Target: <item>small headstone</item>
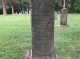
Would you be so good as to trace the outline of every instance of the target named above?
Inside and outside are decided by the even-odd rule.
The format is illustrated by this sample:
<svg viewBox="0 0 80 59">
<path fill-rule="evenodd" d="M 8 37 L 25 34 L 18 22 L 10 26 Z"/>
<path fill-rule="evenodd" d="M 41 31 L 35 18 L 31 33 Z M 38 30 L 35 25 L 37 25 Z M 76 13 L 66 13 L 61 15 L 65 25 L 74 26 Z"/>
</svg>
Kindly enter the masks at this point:
<svg viewBox="0 0 80 59">
<path fill-rule="evenodd" d="M 21 14 L 20 12 L 19 15 Z"/>
<path fill-rule="evenodd" d="M 61 16 L 60 25 L 63 26 L 67 25 L 67 19 L 68 9 L 67 8 L 63 8 L 61 12 Z"/>
<path fill-rule="evenodd" d="M 14 14 L 19 14 L 17 12 Z"/>
<path fill-rule="evenodd" d="M 54 19 L 57 20 L 57 13 L 58 12 L 54 11 Z"/>
</svg>

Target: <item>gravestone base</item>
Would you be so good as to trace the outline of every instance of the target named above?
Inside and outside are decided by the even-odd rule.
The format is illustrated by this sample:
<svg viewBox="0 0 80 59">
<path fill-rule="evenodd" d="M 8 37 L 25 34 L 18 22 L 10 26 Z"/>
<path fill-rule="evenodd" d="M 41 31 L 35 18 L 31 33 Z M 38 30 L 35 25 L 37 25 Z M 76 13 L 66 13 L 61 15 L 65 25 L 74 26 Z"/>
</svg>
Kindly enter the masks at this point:
<svg viewBox="0 0 80 59">
<path fill-rule="evenodd" d="M 62 27 L 69 27 L 69 25 L 59 25 Z"/>
<path fill-rule="evenodd" d="M 53 57 L 46 56 L 48 57 L 45 56 L 41 57 L 43 56 L 39 57 L 34 57 L 31 59 L 56 59 L 56 58 L 52 56 Z"/>
<path fill-rule="evenodd" d="M 24 52 L 23 57 L 22 59 L 56 59 L 55 55 L 51 56 L 43 56 L 39 57 L 35 56 L 37 57 L 32 57 L 32 50 L 26 50 L 28 51 Z"/>
</svg>

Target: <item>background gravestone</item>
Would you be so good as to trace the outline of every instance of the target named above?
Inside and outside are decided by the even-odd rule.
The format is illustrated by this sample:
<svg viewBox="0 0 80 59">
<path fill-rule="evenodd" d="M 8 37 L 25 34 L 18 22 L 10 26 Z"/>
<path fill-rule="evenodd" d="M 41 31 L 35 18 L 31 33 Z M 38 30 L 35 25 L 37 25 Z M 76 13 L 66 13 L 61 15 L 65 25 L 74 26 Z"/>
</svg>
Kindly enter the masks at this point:
<svg viewBox="0 0 80 59">
<path fill-rule="evenodd" d="M 53 45 L 54 39 L 53 41 L 54 31 L 54 25 L 53 27 L 54 23 L 53 25 L 54 20 L 53 16 L 54 18 L 54 14 L 52 13 L 54 13 L 53 9 L 54 5 L 53 7 L 54 4 L 54 0 L 31 0 L 32 6 L 32 59 L 55 59 L 54 51 L 53 47 L 54 49 Z"/>
<path fill-rule="evenodd" d="M 57 20 L 57 11 L 54 11 L 54 19 Z"/>
<path fill-rule="evenodd" d="M 61 14 L 60 25 L 63 26 L 67 25 L 67 21 L 68 11 L 68 0 L 61 0 L 64 1 L 62 3 L 63 9 L 62 7 Z"/>
<path fill-rule="evenodd" d="M 62 8 L 61 15 L 60 25 L 67 25 L 67 19 L 68 11 L 65 7 L 63 10 Z"/>
</svg>

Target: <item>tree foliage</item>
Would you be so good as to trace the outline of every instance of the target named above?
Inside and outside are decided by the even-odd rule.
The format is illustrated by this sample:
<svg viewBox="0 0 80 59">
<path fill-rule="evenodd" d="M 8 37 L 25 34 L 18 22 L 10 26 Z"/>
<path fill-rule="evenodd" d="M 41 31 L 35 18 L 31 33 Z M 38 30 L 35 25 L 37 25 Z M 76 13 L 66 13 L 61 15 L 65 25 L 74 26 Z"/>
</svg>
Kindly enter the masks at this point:
<svg viewBox="0 0 80 59">
<path fill-rule="evenodd" d="M 11 3 L 14 7 L 14 12 L 18 12 L 18 13 L 22 11 L 28 11 L 30 8 L 30 0 L 6 0 L 7 2 L 7 7 L 6 5 L 7 9 L 7 13 L 11 14 L 9 13 L 11 13 Z M 69 4 L 68 9 L 71 14 L 72 13 L 80 13 L 80 0 L 69 0 L 71 1 L 67 0 L 69 1 L 68 6 Z M 62 0 L 55 0 L 55 10 L 57 11 L 61 10 L 62 6 Z M 2 0 L 0 0 L 0 15 L 2 12 Z"/>
<path fill-rule="evenodd" d="M 80 13 L 80 0 L 71 0 L 71 7 L 69 8 L 69 12 L 74 13 L 72 12 L 76 13 Z"/>
<path fill-rule="evenodd" d="M 80 13 L 80 0 L 68 0 L 68 9 L 70 13 Z M 56 11 L 58 9 L 59 11 L 62 7 L 62 0 L 54 0 L 56 1 L 55 6 Z"/>
<path fill-rule="evenodd" d="M 12 13 L 11 10 L 11 6 L 12 4 L 14 8 L 14 12 L 16 12 L 20 13 L 22 11 L 27 11 L 30 7 L 30 2 L 29 4 L 28 0 L 6 0 L 7 6 L 6 5 L 7 11 L 7 13 L 11 14 Z M 2 2 L 1 4 L 2 0 L 0 0 L 0 15 L 2 12 Z"/>
</svg>

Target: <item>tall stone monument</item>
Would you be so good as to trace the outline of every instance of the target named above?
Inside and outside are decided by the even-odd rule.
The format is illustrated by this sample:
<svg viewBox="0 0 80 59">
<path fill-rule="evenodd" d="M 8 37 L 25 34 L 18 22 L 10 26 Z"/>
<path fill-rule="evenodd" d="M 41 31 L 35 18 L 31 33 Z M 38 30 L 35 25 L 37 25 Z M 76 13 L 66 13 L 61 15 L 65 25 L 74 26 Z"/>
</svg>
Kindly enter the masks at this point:
<svg viewBox="0 0 80 59">
<path fill-rule="evenodd" d="M 32 59 L 56 59 L 54 51 L 54 45 L 53 47 L 54 43 L 53 45 L 54 39 L 53 41 L 54 37 L 54 16 L 53 11 L 54 13 L 54 7 L 53 9 L 54 5 L 54 0 L 31 0 L 32 8 Z"/>
</svg>

